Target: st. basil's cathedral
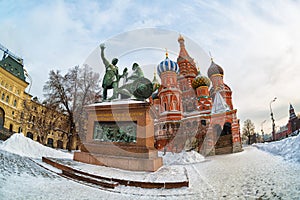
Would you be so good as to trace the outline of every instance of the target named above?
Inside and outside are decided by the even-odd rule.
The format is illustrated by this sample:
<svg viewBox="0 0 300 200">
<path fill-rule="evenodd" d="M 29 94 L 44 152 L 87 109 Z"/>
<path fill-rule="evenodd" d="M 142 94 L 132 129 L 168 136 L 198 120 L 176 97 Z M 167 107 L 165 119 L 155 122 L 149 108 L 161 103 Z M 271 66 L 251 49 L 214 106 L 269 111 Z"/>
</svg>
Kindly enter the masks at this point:
<svg viewBox="0 0 300 200">
<path fill-rule="evenodd" d="M 154 116 L 155 136 L 155 148 L 166 151 L 179 152 L 183 150 L 195 150 L 204 155 L 210 155 L 232 153 L 242 151 L 239 120 L 236 115 L 238 111 L 233 107 L 232 100 L 232 92 L 229 86 L 223 82 L 224 70 L 211 59 L 211 64 L 207 72 L 208 77 L 204 76 L 197 68 L 194 60 L 188 53 L 185 47 L 185 39 L 180 35 L 178 39 L 180 49 L 177 62 L 170 60 L 167 52 L 165 60 L 161 61 L 157 68 L 157 72 L 162 83 L 158 83 L 155 72 L 153 82 L 155 91 L 150 99 Z"/>
</svg>

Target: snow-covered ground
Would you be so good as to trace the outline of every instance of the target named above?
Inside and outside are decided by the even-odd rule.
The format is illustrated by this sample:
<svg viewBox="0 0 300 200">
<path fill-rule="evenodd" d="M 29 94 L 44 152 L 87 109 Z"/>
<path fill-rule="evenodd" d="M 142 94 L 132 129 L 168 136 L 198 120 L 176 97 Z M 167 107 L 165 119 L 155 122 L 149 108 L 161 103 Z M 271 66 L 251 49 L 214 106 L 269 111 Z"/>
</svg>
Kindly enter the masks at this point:
<svg viewBox="0 0 300 200">
<path fill-rule="evenodd" d="M 190 159 L 182 159 L 185 153 L 178 155 L 173 155 L 176 164 L 167 161 L 169 166 L 186 169 L 190 180 L 190 185 L 188 188 L 172 189 L 147 189 L 131 187 L 119 186 L 114 190 L 106 190 L 99 188 L 89 186 L 66 179 L 55 174 L 36 164 L 40 158 L 35 157 L 34 161 L 30 158 L 8 152 L 4 146 L 8 140 L 0 145 L 0 199 L 65 199 L 172 199 L 255 199 L 259 198 L 264 199 L 299 199 L 300 195 L 300 162 L 286 162 L 282 157 L 276 156 L 260 150 L 254 147 L 246 147 L 244 151 L 240 153 L 227 155 L 208 157 L 204 160 L 194 152 L 186 155 Z M 32 156 L 33 146 L 29 144 L 28 148 L 23 148 L 23 155 L 27 154 Z M 15 143 L 10 143 L 17 148 L 21 144 Z M 181 159 L 183 164 L 177 164 Z M 189 160 L 189 163 L 183 163 Z M 48 148 L 43 146 L 40 148 Z"/>
<path fill-rule="evenodd" d="M 279 141 L 268 143 L 261 143 L 255 144 L 253 145 L 262 150 L 272 153 L 272 154 L 282 156 L 285 160 L 295 162 L 300 162 L 300 133 L 299 135 L 287 138 L 284 139 Z"/>
<path fill-rule="evenodd" d="M 2 145 L 0 142 L 0 149 L 2 149 L 9 152 L 23 156 L 34 158 L 50 157 L 61 158 L 68 158 L 72 159 L 73 155 L 69 153 L 58 151 L 49 147 L 44 146 L 41 144 L 37 142 L 35 142 L 29 138 L 26 137 L 22 134 L 17 134 L 17 133 L 12 135 L 9 139 L 3 142 Z"/>
<path fill-rule="evenodd" d="M 191 151 L 189 152 L 184 151 L 180 153 L 165 152 L 167 153 L 164 156 L 163 152 L 159 152 L 159 156 L 162 157 L 163 157 L 163 164 L 166 165 L 177 165 L 192 164 L 201 162 L 205 161 L 205 157 L 200 154 L 194 151 Z"/>
</svg>

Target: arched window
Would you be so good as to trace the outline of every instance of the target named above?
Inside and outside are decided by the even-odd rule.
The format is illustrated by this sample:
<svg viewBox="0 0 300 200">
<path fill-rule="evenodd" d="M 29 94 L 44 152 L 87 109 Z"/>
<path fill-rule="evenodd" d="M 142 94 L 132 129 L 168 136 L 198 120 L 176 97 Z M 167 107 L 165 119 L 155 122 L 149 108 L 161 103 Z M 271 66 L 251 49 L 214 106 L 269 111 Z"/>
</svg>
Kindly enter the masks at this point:
<svg viewBox="0 0 300 200">
<path fill-rule="evenodd" d="M 10 132 L 13 132 L 13 124 L 10 124 L 9 129 Z"/>
<path fill-rule="evenodd" d="M 54 142 L 52 138 L 48 138 L 47 145 L 48 146 L 53 148 L 53 142 Z"/>
<path fill-rule="evenodd" d="M 171 100 L 172 104 L 172 110 L 178 110 L 177 101 L 177 100 L 176 96 L 172 96 L 172 102 Z"/>
<path fill-rule="evenodd" d="M 13 104 L 15 108 L 17 105 L 17 100 L 14 100 L 14 104 Z"/>
<path fill-rule="evenodd" d="M 63 142 L 59 140 L 57 142 L 57 148 L 62 149 L 63 149 Z"/>
<path fill-rule="evenodd" d="M 6 99 L 5 98 L 5 94 L 3 92 L 2 96 L 2 100 Z"/>
<path fill-rule="evenodd" d="M 9 96 L 7 94 L 6 99 L 7 104 L 9 101 Z"/>
</svg>

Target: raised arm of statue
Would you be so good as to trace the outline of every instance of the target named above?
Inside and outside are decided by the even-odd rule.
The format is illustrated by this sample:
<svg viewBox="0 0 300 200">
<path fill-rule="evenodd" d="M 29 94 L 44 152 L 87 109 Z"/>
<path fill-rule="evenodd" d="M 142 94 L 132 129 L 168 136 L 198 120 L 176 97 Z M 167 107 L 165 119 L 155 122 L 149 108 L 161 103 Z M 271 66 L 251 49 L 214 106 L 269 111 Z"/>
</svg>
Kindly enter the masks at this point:
<svg viewBox="0 0 300 200">
<path fill-rule="evenodd" d="M 102 44 L 100 44 L 101 53 L 101 57 L 103 62 L 106 68 L 107 67 L 110 65 L 109 61 L 105 58 L 104 53 L 105 46 L 104 43 Z"/>
</svg>

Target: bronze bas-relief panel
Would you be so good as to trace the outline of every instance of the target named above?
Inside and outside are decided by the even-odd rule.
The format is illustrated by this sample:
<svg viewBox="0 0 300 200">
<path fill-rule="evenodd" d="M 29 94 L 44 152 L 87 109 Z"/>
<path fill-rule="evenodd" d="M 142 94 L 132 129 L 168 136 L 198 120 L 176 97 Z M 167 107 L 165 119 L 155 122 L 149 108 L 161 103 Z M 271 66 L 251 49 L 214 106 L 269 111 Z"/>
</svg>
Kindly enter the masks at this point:
<svg viewBox="0 0 300 200">
<path fill-rule="evenodd" d="M 95 120 L 94 125 L 93 139 L 98 141 L 105 142 L 117 142 L 132 143 L 136 143 L 137 131 L 137 124 L 136 122 L 128 121 L 122 121 L 114 122 L 116 121 L 106 122 L 100 121 L 96 121 Z"/>
</svg>

